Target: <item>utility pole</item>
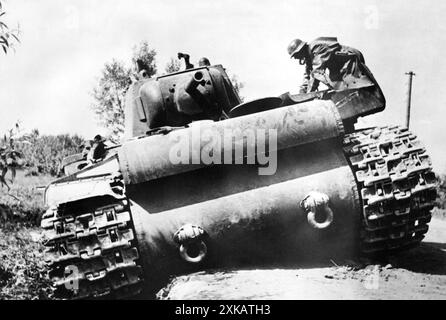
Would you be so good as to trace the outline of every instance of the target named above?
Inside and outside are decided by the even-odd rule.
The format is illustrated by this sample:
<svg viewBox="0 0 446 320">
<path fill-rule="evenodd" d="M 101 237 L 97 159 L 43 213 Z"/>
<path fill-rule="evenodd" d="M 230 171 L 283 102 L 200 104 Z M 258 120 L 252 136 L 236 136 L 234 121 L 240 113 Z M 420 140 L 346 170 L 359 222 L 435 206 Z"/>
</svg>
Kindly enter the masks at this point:
<svg viewBox="0 0 446 320">
<path fill-rule="evenodd" d="M 412 82 L 413 76 L 417 75 L 412 71 L 410 71 L 405 73 L 407 75 L 409 75 L 408 90 L 407 104 L 406 119 L 406 128 L 409 128 L 410 118 L 411 104 L 412 86 Z"/>
</svg>

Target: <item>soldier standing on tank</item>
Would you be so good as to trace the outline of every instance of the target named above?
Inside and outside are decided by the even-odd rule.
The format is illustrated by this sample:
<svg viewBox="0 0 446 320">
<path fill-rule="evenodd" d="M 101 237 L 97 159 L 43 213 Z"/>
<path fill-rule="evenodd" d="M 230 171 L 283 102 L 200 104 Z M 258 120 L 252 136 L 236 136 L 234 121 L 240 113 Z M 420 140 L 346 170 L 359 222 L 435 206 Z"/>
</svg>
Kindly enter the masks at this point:
<svg viewBox="0 0 446 320">
<path fill-rule="evenodd" d="M 94 163 L 103 160 L 105 157 L 107 152 L 105 146 L 104 141 L 101 135 L 100 136 L 99 134 L 94 137 L 93 144 L 89 153 L 87 157 L 87 160 Z"/>
<path fill-rule="evenodd" d="M 338 90 L 352 89 L 376 85 L 376 82 L 368 69 L 365 65 L 364 57 L 359 50 L 339 44 L 336 38 L 332 37 L 321 37 L 309 43 L 298 39 L 293 40 L 288 46 L 287 51 L 291 58 L 298 59 L 301 65 L 305 65 L 304 79 L 300 89 L 300 93 L 305 93 L 317 91 L 321 81 L 331 89 Z"/>
</svg>

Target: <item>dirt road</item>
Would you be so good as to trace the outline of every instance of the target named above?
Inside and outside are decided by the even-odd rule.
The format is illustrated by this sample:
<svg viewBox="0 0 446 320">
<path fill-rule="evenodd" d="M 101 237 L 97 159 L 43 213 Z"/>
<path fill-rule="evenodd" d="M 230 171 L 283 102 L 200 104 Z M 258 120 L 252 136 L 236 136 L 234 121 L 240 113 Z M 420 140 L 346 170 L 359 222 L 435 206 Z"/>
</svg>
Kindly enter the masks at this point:
<svg viewBox="0 0 446 320">
<path fill-rule="evenodd" d="M 331 261 L 329 265 L 318 267 L 294 269 L 230 270 L 225 271 L 201 272 L 175 278 L 162 290 L 158 294 L 158 298 L 163 299 L 446 299 L 446 221 L 434 218 L 430 224 L 430 229 L 425 239 L 419 247 L 388 258 L 388 261 L 372 262 L 357 262 L 349 261 L 341 262 Z"/>
</svg>

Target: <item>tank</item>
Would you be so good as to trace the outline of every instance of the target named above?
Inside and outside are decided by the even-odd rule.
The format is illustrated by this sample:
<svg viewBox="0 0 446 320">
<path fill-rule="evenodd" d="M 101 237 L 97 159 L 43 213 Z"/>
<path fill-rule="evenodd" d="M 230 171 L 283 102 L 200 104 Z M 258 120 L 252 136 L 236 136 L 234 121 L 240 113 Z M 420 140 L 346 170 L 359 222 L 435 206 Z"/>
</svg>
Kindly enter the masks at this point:
<svg viewBox="0 0 446 320">
<path fill-rule="evenodd" d="M 49 274 L 54 283 L 55 296 L 61 298 L 116 298 L 137 297 L 152 298 L 171 276 L 214 268 L 301 264 L 307 261 L 342 257 L 383 255 L 419 245 L 427 231 L 436 195 L 436 180 L 427 151 L 414 134 L 400 126 L 385 126 L 354 130 L 355 119 L 384 110 L 385 98 L 377 85 L 340 91 L 326 91 L 300 95 L 285 94 L 242 103 L 221 65 L 190 69 L 152 79 L 141 77 L 130 86 L 126 100 L 125 141 L 99 162 L 87 165 L 51 183 L 45 190 L 45 201 L 49 208 L 42 218 Z"/>
</svg>

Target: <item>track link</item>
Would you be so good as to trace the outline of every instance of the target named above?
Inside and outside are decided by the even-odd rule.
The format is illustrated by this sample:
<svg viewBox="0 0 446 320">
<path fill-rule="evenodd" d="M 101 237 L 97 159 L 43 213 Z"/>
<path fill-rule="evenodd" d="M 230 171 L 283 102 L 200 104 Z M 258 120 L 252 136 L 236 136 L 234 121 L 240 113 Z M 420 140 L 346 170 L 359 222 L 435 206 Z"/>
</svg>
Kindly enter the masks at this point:
<svg viewBox="0 0 446 320">
<path fill-rule="evenodd" d="M 430 159 L 417 137 L 405 128 L 397 126 L 388 126 L 362 130 L 346 135 L 344 139 L 344 151 L 351 164 L 359 188 L 363 211 L 360 251 L 364 254 L 377 254 L 409 248 L 420 243 L 428 229 L 428 224 L 431 219 L 431 211 L 435 204 L 437 180 L 432 168 Z"/>
<path fill-rule="evenodd" d="M 142 268 L 138 264 L 139 257 L 128 200 L 123 196 L 115 198 L 111 197 L 94 199 L 87 199 L 74 203 L 61 204 L 56 208 L 51 208 L 44 214 L 41 225 L 44 230 L 45 246 L 45 261 L 49 267 L 49 275 L 54 284 L 53 297 L 65 299 L 110 298 L 124 298 L 136 295 L 142 291 Z M 116 187 L 116 180 L 112 183 Z"/>
</svg>

